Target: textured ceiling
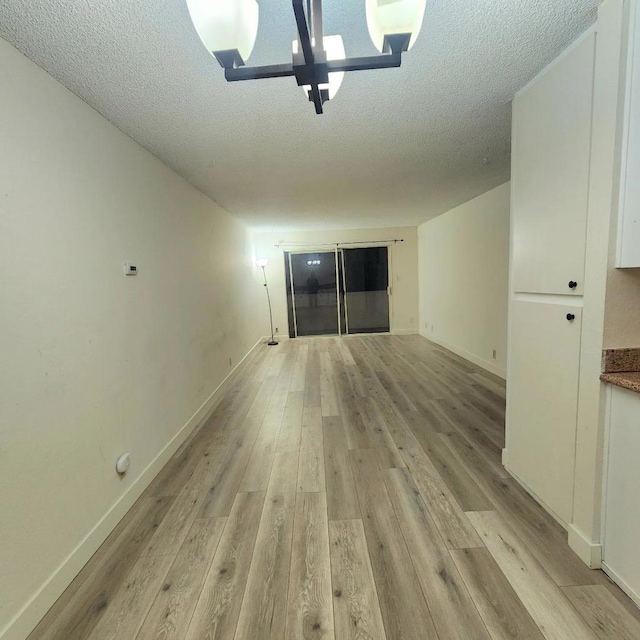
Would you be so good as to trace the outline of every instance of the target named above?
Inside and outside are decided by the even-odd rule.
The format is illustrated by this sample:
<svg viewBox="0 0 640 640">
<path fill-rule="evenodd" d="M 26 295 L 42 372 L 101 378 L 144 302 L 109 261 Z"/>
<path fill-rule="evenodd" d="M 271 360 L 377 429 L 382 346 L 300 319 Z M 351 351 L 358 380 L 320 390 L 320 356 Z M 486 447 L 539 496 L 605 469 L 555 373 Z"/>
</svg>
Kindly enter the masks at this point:
<svg viewBox="0 0 640 640">
<path fill-rule="evenodd" d="M 514 93 L 594 21 L 598 0 L 429 0 L 421 36 L 399 69 L 348 73 L 337 96 L 318 117 L 292 78 L 226 84 L 216 61 L 203 48 L 189 20 L 185 0 L 1 0 L 0 5 L 0 34 L 133 138 L 233 214 L 253 226 L 263 228 L 328 228 L 409 225 L 420 223 L 509 179 L 510 103 Z M 289 61 L 294 27 L 290 0 L 262 0 L 259 34 L 249 65 Z M 325 34 L 342 33 L 348 55 L 375 54 L 367 33 L 364 0 L 325 0 Z"/>
</svg>

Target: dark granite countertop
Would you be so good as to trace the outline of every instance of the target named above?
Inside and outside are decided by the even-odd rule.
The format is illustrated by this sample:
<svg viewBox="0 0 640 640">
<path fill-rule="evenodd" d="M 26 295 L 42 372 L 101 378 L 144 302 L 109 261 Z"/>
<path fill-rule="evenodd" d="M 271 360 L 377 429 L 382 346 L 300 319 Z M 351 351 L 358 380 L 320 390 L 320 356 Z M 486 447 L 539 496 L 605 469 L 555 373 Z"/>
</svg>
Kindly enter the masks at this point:
<svg viewBox="0 0 640 640">
<path fill-rule="evenodd" d="M 605 382 L 640 393 L 640 372 L 619 372 L 617 373 L 605 373 L 601 374 L 600 379 Z"/>
<path fill-rule="evenodd" d="M 620 349 L 607 349 L 603 350 L 602 364 L 602 372 L 600 379 L 605 382 L 640 393 L 640 348 L 622 348 Z"/>
</svg>

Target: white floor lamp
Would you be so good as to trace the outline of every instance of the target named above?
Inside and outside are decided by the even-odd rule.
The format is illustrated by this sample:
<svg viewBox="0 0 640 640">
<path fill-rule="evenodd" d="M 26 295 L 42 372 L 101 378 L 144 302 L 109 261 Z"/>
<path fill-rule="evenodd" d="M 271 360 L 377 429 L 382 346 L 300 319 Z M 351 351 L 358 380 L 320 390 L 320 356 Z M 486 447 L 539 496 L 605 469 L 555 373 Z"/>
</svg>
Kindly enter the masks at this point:
<svg viewBox="0 0 640 640">
<path fill-rule="evenodd" d="M 264 280 L 264 285 L 267 296 L 268 301 L 270 321 L 271 335 L 271 339 L 266 343 L 270 346 L 275 346 L 279 343 L 275 340 L 274 335 L 272 313 L 272 309 L 269 291 L 266 276 L 265 268 L 269 260 L 264 259 L 260 259 L 256 261 L 257 265 L 262 268 Z"/>
</svg>

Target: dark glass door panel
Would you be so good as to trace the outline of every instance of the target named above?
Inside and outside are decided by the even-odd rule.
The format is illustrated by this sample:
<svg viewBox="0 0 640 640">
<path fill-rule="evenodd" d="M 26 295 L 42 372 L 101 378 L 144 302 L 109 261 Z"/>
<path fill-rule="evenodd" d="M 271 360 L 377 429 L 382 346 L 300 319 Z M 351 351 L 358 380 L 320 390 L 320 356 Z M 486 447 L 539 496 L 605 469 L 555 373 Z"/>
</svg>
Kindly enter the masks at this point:
<svg viewBox="0 0 640 640">
<path fill-rule="evenodd" d="M 339 316 L 338 307 L 337 285 L 335 252 L 296 253 L 289 253 L 291 269 L 291 282 L 293 290 L 292 309 L 298 336 L 325 335 L 339 334 L 338 320 Z"/>
<path fill-rule="evenodd" d="M 343 249 L 346 319 L 349 334 L 360 333 L 386 332 L 390 330 L 389 316 L 388 277 L 388 247 L 370 247 L 366 248 Z"/>
</svg>

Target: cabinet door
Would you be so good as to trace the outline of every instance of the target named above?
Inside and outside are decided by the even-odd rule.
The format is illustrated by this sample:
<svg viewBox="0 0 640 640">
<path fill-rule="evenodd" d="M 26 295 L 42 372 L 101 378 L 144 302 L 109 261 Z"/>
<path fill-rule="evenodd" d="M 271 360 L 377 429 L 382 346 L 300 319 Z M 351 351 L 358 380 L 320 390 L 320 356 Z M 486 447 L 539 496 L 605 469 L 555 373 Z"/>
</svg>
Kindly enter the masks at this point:
<svg viewBox="0 0 640 640">
<path fill-rule="evenodd" d="M 584 271 L 589 175 L 595 46 L 595 35 L 590 35 L 555 62 L 514 100 L 512 164 L 513 283 L 515 292 L 570 294 L 581 295 Z M 577 287 L 571 289 L 568 282 L 577 282 Z"/>
<path fill-rule="evenodd" d="M 611 402 L 605 524 L 603 557 L 606 567 L 624 589 L 640 604 L 640 468 L 638 462 L 640 451 L 640 395 L 631 391 L 615 387 L 611 391 Z"/>
<path fill-rule="evenodd" d="M 511 340 L 507 406 L 506 447 L 508 468 L 566 523 L 571 522 L 572 511 L 578 388 L 578 373 L 582 308 L 564 305 L 513 301 L 511 313 Z M 576 319 L 569 321 L 566 314 L 573 314 Z"/>
</svg>

